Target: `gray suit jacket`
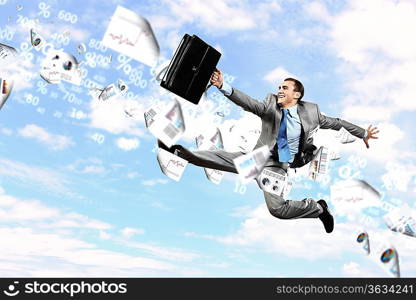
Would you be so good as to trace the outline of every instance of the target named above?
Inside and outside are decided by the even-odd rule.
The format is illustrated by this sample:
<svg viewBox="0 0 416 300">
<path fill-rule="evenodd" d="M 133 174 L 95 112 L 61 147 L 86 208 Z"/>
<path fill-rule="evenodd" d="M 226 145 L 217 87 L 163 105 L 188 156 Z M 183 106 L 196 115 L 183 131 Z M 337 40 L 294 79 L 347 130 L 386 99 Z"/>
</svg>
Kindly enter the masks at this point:
<svg viewBox="0 0 416 300">
<path fill-rule="evenodd" d="M 299 146 L 299 150 L 289 167 L 295 168 L 300 167 L 310 162 L 316 152 L 317 147 L 313 145 L 313 135 L 319 128 L 326 129 L 340 130 L 343 127 L 353 135 L 359 138 L 365 137 L 365 129 L 338 118 L 329 117 L 321 114 L 317 104 L 303 101 L 298 101 L 298 112 L 301 122 L 302 127 Z M 282 115 L 281 111 L 277 104 L 277 97 L 273 94 L 268 94 L 262 103 L 250 97 L 237 89 L 233 88 L 233 93 L 228 98 L 245 110 L 255 114 L 261 119 L 262 125 L 261 134 L 254 149 L 267 145 L 270 150 L 274 149 Z"/>
</svg>

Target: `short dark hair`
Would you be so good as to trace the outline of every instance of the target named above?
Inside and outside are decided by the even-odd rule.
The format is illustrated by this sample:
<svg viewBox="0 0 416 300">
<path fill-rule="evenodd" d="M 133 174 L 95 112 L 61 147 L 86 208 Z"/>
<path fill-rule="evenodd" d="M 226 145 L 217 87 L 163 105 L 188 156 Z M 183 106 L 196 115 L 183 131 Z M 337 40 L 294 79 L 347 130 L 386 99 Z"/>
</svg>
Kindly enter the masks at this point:
<svg viewBox="0 0 416 300">
<path fill-rule="evenodd" d="M 304 87 L 302 83 L 298 80 L 293 78 L 287 78 L 283 80 L 286 81 L 290 81 L 294 82 L 295 86 L 294 91 L 296 92 L 300 92 L 301 96 L 298 99 L 299 102 L 303 97 L 304 95 Z"/>
</svg>

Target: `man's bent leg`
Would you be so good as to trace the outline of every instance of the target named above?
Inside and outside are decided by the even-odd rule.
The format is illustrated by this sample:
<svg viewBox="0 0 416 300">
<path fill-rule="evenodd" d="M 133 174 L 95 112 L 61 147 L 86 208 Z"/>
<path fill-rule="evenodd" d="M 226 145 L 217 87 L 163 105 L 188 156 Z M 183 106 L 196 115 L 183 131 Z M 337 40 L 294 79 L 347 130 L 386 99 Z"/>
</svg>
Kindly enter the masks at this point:
<svg viewBox="0 0 416 300">
<path fill-rule="evenodd" d="M 278 218 L 283 219 L 308 218 L 317 218 L 322 211 L 319 205 L 316 201 L 311 198 L 306 198 L 302 200 L 298 201 L 294 200 L 285 200 L 283 197 L 263 191 L 267 207 L 272 215 Z M 278 166 L 272 166 L 264 168 L 276 172 L 282 175 L 286 175 L 286 170 Z"/>
<path fill-rule="evenodd" d="M 286 200 L 282 197 L 264 191 L 265 202 L 271 214 L 276 217 L 282 219 L 308 218 L 317 218 L 321 211 L 316 201 L 311 198 L 306 198 L 302 200 L 298 201 L 294 200 Z"/>
<path fill-rule="evenodd" d="M 237 173 L 237 171 L 234 165 L 233 160 L 237 157 L 245 154 L 241 152 L 227 152 L 223 150 L 203 151 L 191 151 L 180 145 L 173 145 L 172 147 L 174 154 L 186 160 L 190 163 L 197 166 L 208 168 L 215 169 L 228 172 Z"/>
</svg>

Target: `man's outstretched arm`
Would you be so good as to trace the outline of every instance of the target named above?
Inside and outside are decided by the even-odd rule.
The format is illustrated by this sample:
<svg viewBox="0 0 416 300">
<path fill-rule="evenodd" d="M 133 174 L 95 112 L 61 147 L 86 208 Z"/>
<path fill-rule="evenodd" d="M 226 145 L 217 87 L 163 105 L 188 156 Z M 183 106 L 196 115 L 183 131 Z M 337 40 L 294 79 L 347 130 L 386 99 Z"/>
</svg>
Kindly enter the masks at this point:
<svg viewBox="0 0 416 300">
<path fill-rule="evenodd" d="M 217 67 L 211 76 L 211 84 L 215 86 L 226 96 L 233 102 L 245 110 L 255 114 L 260 117 L 265 113 L 266 109 L 266 103 L 258 101 L 252 98 L 240 91 L 236 89 L 234 89 L 229 85 L 223 81 L 222 73 Z"/>
<path fill-rule="evenodd" d="M 369 126 L 367 130 L 364 129 L 358 126 L 344 120 L 338 118 L 334 118 L 326 116 L 320 113 L 319 107 L 317 106 L 319 122 L 320 126 L 319 127 L 323 129 L 328 129 L 339 130 L 343 127 L 352 134 L 357 137 L 363 139 L 364 142 L 367 148 L 369 148 L 369 139 L 379 139 L 376 135 L 380 131 L 375 127 Z"/>
</svg>

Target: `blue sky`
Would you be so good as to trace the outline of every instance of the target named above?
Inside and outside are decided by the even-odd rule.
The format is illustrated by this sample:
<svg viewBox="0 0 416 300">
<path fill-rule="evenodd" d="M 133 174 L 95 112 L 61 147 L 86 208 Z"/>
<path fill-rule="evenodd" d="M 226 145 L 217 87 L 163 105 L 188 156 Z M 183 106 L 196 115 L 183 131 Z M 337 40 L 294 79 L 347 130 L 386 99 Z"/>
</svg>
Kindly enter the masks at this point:
<svg viewBox="0 0 416 300">
<path fill-rule="evenodd" d="M 0 42 L 16 48 L 23 57 L 15 66 L 1 66 L 13 70 L 16 75 L 12 93 L 0 113 L 0 276 L 15 276 L 235 277 L 392 277 L 379 262 L 377 250 L 394 245 L 399 254 L 402 277 L 416 276 L 416 239 L 390 231 L 380 218 L 387 213 L 386 206 L 404 209 L 407 215 L 415 217 L 416 157 L 413 131 L 416 87 L 416 43 L 413 38 L 416 25 L 416 3 L 410 0 L 288 1 L 248 1 L 222 0 L 213 2 L 184 0 L 148 1 L 24 1 L 0 0 Z M 315 145 L 325 145 L 339 152 L 341 160 L 332 161 L 326 181 L 316 182 L 306 178 L 307 167 L 292 175 L 295 185 L 290 194 L 291 199 L 310 197 L 327 199 L 336 221 L 334 233 L 327 235 L 319 219 L 279 220 L 269 214 L 261 192 L 255 182 L 242 187 L 236 174 L 226 174 L 218 186 L 208 181 L 202 169 L 188 164 L 180 182 L 173 181 L 161 172 L 156 160 L 155 139 L 144 126 L 143 113 L 156 100 L 169 101 L 170 97 L 153 79 L 152 67 L 131 59 L 130 66 L 141 74 L 147 86 L 141 87 L 121 64 L 124 58 L 112 49 L 96 49 L 118 4 L 149 20 L 160 48 L 160 58 L 156 67 L 169 60 L 184 34 L 195 34 L 218 49 L 222 54 L 218 67 L 227 74 L 233 86 L 260 100 L 275 90 L 280 81 L 289 75 L 299 78 L 305 85 L 305 100 L 318 103 L 322 112 L 330 116 L 342 118 L 366 128 L 372 123 L 380 128 L 379 140 L 370 140 L 370 150 L 360 140 L 344 145 L 335 140 L 336 132 L 318 131 Z M 224 132 L 234 124 L 243 133 L 258 126 L 258 120 L 226 100 L 215 95 L 216 90 L 212 87 L 207 98 L 198 105 L 198 119 L 189 115 L 190 104 L 183 104 L 187 129 L 180 143 L 195 148 L 194 139 L 201 129 L 218 125 Z M 34 27 L 49 43 L 87 62 L 82 66 L 88 73 L 79 87 L 66 82 L 45 85 L 38 73 L 45 55 L 31 48 L 29 30 Z M 331 186 L 346 179 L 363 179 L 384 195 L 377 203 L 344 204 L 330 200 Z M 129 85 L 129 95 L 99 103 L 88 94 L 87 82 L 93 81 L 103 86 L 115 83 L 120 78 Z M 369 232 L 373 253 L 368 257 L 355 240 L 361 230 Z M 226 148 L 231 151 L 235 146 L 232 134 L 224 135 Z M 112 63 L 105 65 L 93 61 L 94 57 L 107 58 L 112 55 Z M 215 112 L 229 110 L 219 125 L 215 122 Z M 123 112 L 125 107 L 135 107 L 135 116 L 129 119 Z M 87 46 L 87 52 L 79 55 L 76 48 L 81 42 Z M 73 19 L 67 21 L 59 17 L 65 14 Z"/>
</svg>

